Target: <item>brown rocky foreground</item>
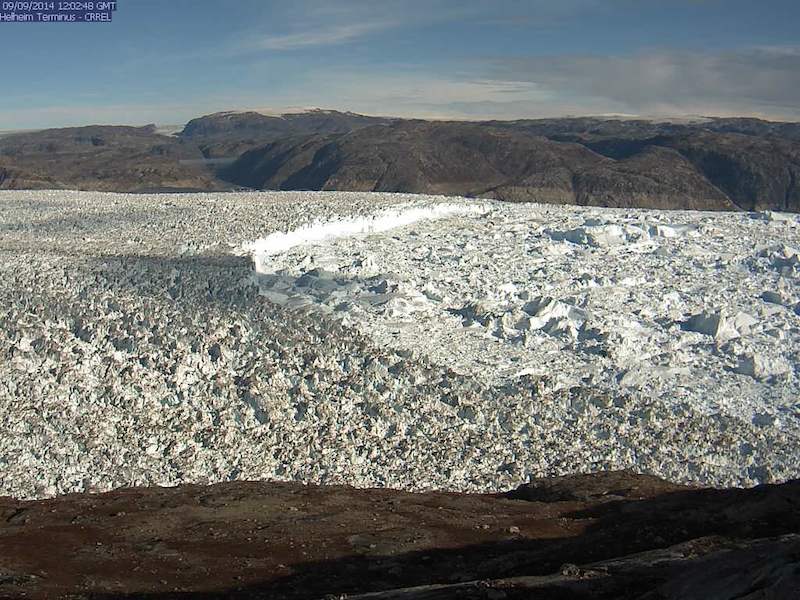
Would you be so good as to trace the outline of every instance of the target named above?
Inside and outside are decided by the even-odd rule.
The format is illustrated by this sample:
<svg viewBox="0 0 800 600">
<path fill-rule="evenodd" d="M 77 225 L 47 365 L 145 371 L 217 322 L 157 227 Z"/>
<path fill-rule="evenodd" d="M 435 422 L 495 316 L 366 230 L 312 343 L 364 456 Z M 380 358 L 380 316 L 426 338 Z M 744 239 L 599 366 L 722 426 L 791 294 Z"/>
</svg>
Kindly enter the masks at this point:
<svg viewBox="0 0 800 600">
<path fill-rule="evenodd" d="M 33 503 L 0 498 L 0 598 L 149 598 L 369 598 L 373 599 L 508 598 L 567 599 L 584 598 L 713 599 L 796 598 L 800 587 L 800 481 L 741 490 L 691 489 L 670 484 L 652 477 L 619 472 L 541 480 L 504 495 L 416 494 L 387 490 L 365 490 L 280 483 L 234 483 L 205 487 L 130 489 L 99 495 L 74 495 Z"/>
</svg>

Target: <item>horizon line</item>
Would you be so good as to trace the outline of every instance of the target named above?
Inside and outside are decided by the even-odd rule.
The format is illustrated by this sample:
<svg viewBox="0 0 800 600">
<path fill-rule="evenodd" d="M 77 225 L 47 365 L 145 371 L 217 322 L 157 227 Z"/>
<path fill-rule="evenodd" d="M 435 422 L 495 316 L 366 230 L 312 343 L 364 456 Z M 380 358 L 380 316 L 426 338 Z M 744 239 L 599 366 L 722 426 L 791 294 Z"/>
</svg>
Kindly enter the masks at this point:
<svg viewBox="0 0 800 600">
<path fill-rule="evenodd" d="M 279 109 L 247 108 L 217 111 L 201 114 L 183 123 L 158 122 L 138 123 L 112 122 L 86 122 L 56 126 L 31 127 L 0 129 L 0 135 L 4 136 L 23 133 L 32 133 L 51 130 L 91 127 L 130 127 L 137 128 L 154 127 L 162 129 L 178 127 L 183 128 L 192 120 L 219 115 L 256 113 L 264 116 L 279 118 L 283 116 L 319 112 L 326 112 L 396 120 L 448 122 L 463 122 L 470 123 L 561 120 L 589 118 L 613 120 L 636 120 L 657 122 L 700 121 L 708 121 L 726 119 L 752 119 L 772 123 L 800 123 L 800 119 L 782 118 L 769 118 L 765 116 L 754 114 L 718 115 L 684 114 L 579 113 L 563 115 L 523 116 L 510 118 L 441 116 L 423 116 L 395 115 L 316 107 L 287 107 Z"/>
</svg>

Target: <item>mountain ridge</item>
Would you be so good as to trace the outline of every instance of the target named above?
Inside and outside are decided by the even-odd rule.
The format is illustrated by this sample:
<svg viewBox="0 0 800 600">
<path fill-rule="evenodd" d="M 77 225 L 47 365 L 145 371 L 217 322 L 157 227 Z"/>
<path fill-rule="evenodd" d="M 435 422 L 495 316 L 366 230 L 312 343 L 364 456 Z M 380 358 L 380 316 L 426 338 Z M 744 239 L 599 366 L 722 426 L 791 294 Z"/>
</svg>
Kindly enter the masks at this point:
<svg viewBox="0 0 800 600">
<path fill-rule="evenodd" d="M 707 118 L 680 122 L 631 118 L 585 117 L 499 121 L 437 121 L 370 116 L 332 110 L 314 109 L 274 115 L 256 111 L 226 111 L 198 117 L 172 135 L 163 135 L 157 127 L 93 126 L 12 133 L 0 136 L 0 189 L 77 189 L 126 192 L 252 189 L 386 191 L 460 195 L 512 201 L 529 201 L 627 207 L 800 211 L 800 123 L 774 122 L 751 118 Z"/>
</svg>

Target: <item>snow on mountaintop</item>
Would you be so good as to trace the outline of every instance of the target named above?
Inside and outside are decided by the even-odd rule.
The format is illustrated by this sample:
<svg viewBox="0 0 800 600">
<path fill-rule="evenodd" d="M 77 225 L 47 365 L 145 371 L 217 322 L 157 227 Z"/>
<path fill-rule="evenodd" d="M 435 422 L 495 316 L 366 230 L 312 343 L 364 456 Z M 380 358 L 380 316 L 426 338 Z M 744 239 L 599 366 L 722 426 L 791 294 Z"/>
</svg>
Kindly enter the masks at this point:
<svg viewBox="0 0 800 600">
<path fill-rule="evenodd" d="M 795 215 L 669 212 L 502 204 L 400 194 L 306 193 L 136 195 L 63 192 L 4 192 L 0 196 L 0 407 L 5 417 L 0 439 L 0 494 L 34 497 L 123 486 L 270 478 L 404 488 L 487 491 L 513 487 L 533 476 L 630 467 L 676 480 L 731 485 L 798 477 L 798 291 L 800 232 Z"/>
<path fill-rule="evenodd" d="M 363 116 L 349 111 L 339 111 L 331 109 L 325 109 L 314 107 L 285 107 L 283 108 L 260 108 L 222 111 L 208 115 L 209 117 L 244 115 L 254 113 L 264 116 L 281 118 L 286 115 L 300 115 L 304 114 L 329 115 L 344 115 Z"/>
</svg>

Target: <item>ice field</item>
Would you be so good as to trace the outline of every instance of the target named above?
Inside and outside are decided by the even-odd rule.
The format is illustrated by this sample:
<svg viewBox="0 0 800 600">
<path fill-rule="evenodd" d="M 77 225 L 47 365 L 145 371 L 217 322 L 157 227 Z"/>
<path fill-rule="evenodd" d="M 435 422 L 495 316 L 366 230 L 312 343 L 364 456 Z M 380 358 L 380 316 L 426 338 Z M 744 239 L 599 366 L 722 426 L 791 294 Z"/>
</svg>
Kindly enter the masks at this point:
<svg viewBox="0 0 800 600">
<path fill-rule="evenodd" d="M 495 203 L 491 205 L 432 206 L 429 217 L 404 226 L 403 217 L 421 209 L 386 211 L 375 219 L 384 223 L 395 217 L 399 227 L 372 232 L 368 218 L 362 232 L 349 221 L 293 231 L 294 239 L 278 235 L 244 248 L 254 253 L 262 294 L 278 304 L 294 307 L 311 305 L 362 330 L 381 343 L 418 351 L 458 370 L 494 385 L 523 376 L 541 378 L 548 390 L 585 386 L 617 393 L 638 393 L 665 400 L 687 400 L 697 407 L 796 429 L 800 410 L 797 379 L 800 301 L 796 285 L 800 267 L 800 233 L 796 216 L 612 210 Z"/>
<path fill-rule="evenodd" d="M 1 192 L 0 203 L 0 494 L 35 497 L 124 486 L 253 479 L 280 479 L 400 488 L 493 491 L 512 487 L 535 476 L 628 467 L 673 479 L 723 485 L 748 485 L 800 476 L 800 404 L 798 400 L 800 229 L 796 215 L 641 211 L 502 203 L 396 194 L 312 193 L 129 195 L 74 192 Z"/>
</svg>

